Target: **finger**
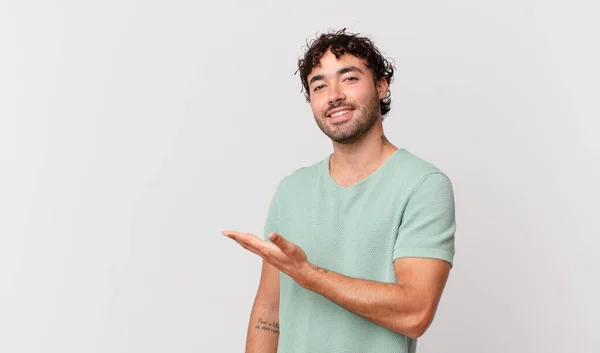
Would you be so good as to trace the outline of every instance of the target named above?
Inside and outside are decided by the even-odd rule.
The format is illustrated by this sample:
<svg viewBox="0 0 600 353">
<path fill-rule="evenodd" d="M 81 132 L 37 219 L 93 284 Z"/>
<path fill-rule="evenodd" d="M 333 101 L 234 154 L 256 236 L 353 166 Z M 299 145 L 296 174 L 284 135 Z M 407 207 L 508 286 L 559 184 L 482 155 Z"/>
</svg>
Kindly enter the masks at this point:
<svg viewBox="0 0 600 353">
<path fill-rule="evenodd" d="M 222 234 L 234 240 L 239 241 L 249 242 L 252 241 L 252 238 L 257 238 L 257 237 L 249 233 L 243 233 L 235 231 L 223 231 Z"/>
<path fill-rule="evenodd" d="M 288 241 L 282 236 L 276 233 L 272 232 L 268 234 L 268 238 L 278 247 L 285 253 L 288 254 L 292 253 L 295 247 L 294 244 L 293 244 Z"/>
<path fill-rule="evenodd" d="M 229 230 L 224 230 L 222 234 L 236 241 L 242 241 L 246 243 L 251 244 L 257 248 L 261 249 L 262 252 L 268 249 L 272 249 L 273 246 L 274 245 L 253 234 L 249 233 L 243 233 L 235 231 Z"/>
<path fill-rule="evenodd" d="M 265 257 L 265 255 L 261 252 L 253 247 L 240 242 L 238 242 L 243 248 L 259 256 L 264 259 Z"/>
<path fill-rule="evenodd" d="M 222 233 L 235 241 L 243 247 L 256 253 L 264 258 L 265 253 L 269 247 L 274 246 L 266 242 L 254 235 L 249 233 L 243 233 L 232 231 Z"/>
<path fill-rule="evenodd" d="M 258 237 L 252 234 L 233 231 L 223 231 L 223 234 L 234 240 L 243 247 L 262 257 L 266 261 L 274 265 L 290 257 L 285 252 L 274 243 L 265 241 Z M 289 243 L 292 246 L 293 248 L 293 244 Z"/>
<path fill-rule="evenodd" d="M 261 244 L 255 242 L 253 238 L 257 238 L 250 234 L 246 233 L 232 232 L 234 234 L 228 234 L 226 235 L 237 243 L 245 249 L 250 251 L 264 258 L 264 253 L 261 249 Z"/>
<path fill-rule="evenodd" d="M 231 230 L 223 230 L 221 234 L 229 237 L 242 235 L 243 233 L 237 231 Z"/>
</svg>

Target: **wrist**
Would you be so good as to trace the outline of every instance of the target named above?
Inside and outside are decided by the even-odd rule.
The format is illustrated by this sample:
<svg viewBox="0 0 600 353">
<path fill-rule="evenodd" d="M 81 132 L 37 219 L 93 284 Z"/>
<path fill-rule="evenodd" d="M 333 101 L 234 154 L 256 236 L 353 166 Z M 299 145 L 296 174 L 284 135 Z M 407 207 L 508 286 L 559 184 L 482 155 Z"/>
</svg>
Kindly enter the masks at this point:
<svg viewBox="0 0 600 353">
<path fill-rule="evenodd" d="M 313 273 L 314 271 L 312 270 L 315 266 L 306 261 L 301 267 L 300 270 L 299 275 L 296 281 L 300 286 L 306 289 L 310 289 L 311 286 L 313 281 Z"/>
</svg>

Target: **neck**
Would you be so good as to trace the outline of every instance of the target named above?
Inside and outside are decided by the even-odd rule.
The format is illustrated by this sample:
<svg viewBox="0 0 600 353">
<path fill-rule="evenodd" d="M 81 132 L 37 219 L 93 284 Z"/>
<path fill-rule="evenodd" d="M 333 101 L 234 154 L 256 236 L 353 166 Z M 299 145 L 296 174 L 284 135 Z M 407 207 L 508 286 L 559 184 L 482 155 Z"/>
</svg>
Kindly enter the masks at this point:
<svg viewBox="0 0 600 353">
<path fill-rule="evenodd" d="M 342 184 L 349 184 L 358 181 L 367 176 L 384 163 L 398 148 L 388 141 L 384 134 L 381 120 L 380 119 L 366 135 L 351 144 L 342 144 L 333 142 L 334 152 L 330 160 L 330 172 L 332 176 Z"/>
</svg>

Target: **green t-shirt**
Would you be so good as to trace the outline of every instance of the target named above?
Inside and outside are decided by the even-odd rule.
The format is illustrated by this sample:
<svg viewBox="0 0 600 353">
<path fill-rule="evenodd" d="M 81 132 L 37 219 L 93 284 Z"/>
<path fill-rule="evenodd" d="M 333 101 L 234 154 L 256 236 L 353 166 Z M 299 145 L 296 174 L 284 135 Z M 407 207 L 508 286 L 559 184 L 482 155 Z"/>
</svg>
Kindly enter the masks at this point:
<svg viewBox="0 0 600 353">
<path fill-rule="evenodd" d="M 342 187 L 333 180 L 329 171 L 330 155 L 325 159 L 309 167 L 302 167 L 281 180 L 270 204 L 263 236 L 274 231 L 304 249 L 310 263 L 352 277 L 397 284 L 393 263 L 394 259 L 404 257 L 421 257 L 443 259 L 452 265 L 454 253 L 455 213 L 452 185 L 447 176 L 432 164 L 403 149 L 398 149 L 385 163 L 363 180 L 349 187 Z M 280 298 L 279 319 L 280 329 L 278 353 L 413 353 L 416 349 L 416 340 L 373 323 L 341 307 L 319 294 L 303 288 L 284 273 L 280 273 Z"/>
</svg>

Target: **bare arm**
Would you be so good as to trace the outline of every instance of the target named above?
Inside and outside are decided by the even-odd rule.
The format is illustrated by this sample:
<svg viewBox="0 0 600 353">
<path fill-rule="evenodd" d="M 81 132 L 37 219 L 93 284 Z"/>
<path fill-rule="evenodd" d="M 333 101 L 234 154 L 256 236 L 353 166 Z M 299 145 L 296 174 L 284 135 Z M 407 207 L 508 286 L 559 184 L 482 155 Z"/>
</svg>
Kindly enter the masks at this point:
<svg viewBox="0 0 600 353">
<path fill-rule="evenodd" d="M 400 258 L 393 261 L 398 283 L 386 283 L 350 277 L 321 268 L 309 263 L 306 254 L 299 246 L 284 239 L 281 235 L 274 233 L 269 234 L 270 243 L 264 241 L 251 234 L 224 230 L 224 234 L 235 240 L 245 248 L 260 255 L 263 259 L 291 277 L 302 287 L 320 294 L 337 304 L 379 325 L 413 338 L 417 338 L 423 334 L 432 321 L 450 270 L 450 264 L 444 260 L 424 258 Z"/>
<path fill-rule="evenodd" d="M 253 306 L 248 327 L 246 346 L 246 353 L 276 353 L 277 349 L 279 334 L 279 270 L 263 260 L 260 283 Z"/>
<path fill-rule="evenodd" d="M 415 258 L 401 258 L 394 262 L 398 283 L 385 283 L 349 277 L 310 264 L 310 271 L 306 271 L 299 283 L 305 288 L 321 294 L 340 306 L 377 324 L 413 338 L 421 336 L 431 324 L 444 287 L 448 277 L 450 266 L 447 262 L 435 259 Z"/>
</svg>

